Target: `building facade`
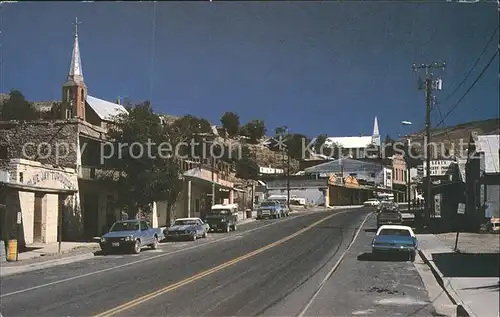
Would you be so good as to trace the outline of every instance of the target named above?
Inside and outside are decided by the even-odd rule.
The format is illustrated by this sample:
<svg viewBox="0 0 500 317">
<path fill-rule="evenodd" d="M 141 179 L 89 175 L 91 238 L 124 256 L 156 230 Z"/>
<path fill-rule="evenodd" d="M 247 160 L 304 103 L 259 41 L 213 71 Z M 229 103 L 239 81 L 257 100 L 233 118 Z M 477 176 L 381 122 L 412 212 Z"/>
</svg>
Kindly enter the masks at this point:
<svg viewBox="0 0 500 317">
<path fill-rule="evenodd" d="M 465 169 L 466 177 L 467 199 L 466 210 L 467 222 L 476 228 L 485 221 L 485 218 L 500 217 L 500 213 L 499 209 L 500 203 L 500 160 L 499 149 L 500 135 L 478 135 L 473 133 L 470 138 L 467 161 Z"/>
<path fill-rule="evenodd" d="M 392 186 L 396 191 L 394 197 L 396 202 L 404 202 L 408 200 L 407 196 L 407 185 L 408 177 L 407 173 L 406 162 L 402 154 L 395 154 L 392 159 Z"/>
</svg>

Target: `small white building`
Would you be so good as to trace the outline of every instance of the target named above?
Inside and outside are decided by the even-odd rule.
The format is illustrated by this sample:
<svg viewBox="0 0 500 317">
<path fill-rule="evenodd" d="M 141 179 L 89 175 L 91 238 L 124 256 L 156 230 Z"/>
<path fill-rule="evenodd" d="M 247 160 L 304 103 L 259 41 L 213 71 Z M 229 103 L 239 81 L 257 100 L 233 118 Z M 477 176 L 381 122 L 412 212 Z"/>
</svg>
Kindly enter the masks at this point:
<svg viewBox="0 0 500 317">
<path fill-rule="evenodd" d="M 58 241 L 58 234 L 62 234 L 70 225 L 77 215 L 72 214 L 79 202 L 77 174 L 74 169 L 66 168 L 60 168 L 44 165 L 38 162 L 22 159 L 12 159 L 8 168 L 0 171 L 1 204 L 5 205 L 7 209 L 3 220 L 5 225 L 1 230 L 7 230 L 12 238 L 12 230 L 16 227 L 17 219 L 17 214 L 21 214 L 21 221 L 20 244 L 51 243 Z M 58 223 L 60 223 L 62 232 L 58 232 Z"/>
</svg>

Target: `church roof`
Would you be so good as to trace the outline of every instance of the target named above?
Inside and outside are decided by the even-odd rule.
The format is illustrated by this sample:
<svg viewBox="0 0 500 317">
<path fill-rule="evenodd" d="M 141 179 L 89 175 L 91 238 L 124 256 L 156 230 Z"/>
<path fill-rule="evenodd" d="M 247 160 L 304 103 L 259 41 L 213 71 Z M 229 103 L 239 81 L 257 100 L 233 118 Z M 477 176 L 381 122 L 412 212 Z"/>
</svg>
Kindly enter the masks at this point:
<svg viewBox="0 0 500 317">
<path fill-rule="evenodd" d="M 353 136 L 351 137 L 328 137 L 325 142 L 326 145 L 336 144 L 341 147 L 343 148 L 350 149 L 365 148 L 372 143 L 372 136 Z"/>
<path fill-rule="evenodd" d="M 128 111 L 121 105 L 107 101 L 88 95 L 86 99 L 89 106 L 94 110 L 101 120 L 110 121 L 114 121 L 113 116 L 119 115 L 124 113 L 128 114 Z"/>
</svg>

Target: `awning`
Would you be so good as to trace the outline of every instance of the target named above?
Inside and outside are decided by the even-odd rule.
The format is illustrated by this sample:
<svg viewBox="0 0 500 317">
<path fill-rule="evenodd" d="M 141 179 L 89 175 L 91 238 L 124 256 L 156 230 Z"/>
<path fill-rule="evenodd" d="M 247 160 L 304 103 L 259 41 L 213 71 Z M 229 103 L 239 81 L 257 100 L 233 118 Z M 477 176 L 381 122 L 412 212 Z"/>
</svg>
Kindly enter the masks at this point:
<svg viewBox="0 0 500 317">
<path fill-rule="evenodd" d="M 11 188 L 23 191 L 34 192 L 54 193 L 58 193 L 73 194 L 79 191 L 75 189 L 69 189 L 55 188 L 24 184 L 20 183 L 16 183 L 6 182 L 0 181 L 0 186 L 2 187 Z"/>
<path fill-rule="evenodd" d="M 235 186 L 233 186 L 222 184 L 215 179 L 214 181 L 205 177 L 203 177 L 203 172 L 202 174 L 203 169 L 198 168 L 194 168 L 187 171 L 183 174 L 184 178 L 188 180 L 197 181 L 203 183 L 207 185 L 212 186 L 213 183 L 215 183 L 216 188 L 220 188 L 233 190 Z"/>
</svg>

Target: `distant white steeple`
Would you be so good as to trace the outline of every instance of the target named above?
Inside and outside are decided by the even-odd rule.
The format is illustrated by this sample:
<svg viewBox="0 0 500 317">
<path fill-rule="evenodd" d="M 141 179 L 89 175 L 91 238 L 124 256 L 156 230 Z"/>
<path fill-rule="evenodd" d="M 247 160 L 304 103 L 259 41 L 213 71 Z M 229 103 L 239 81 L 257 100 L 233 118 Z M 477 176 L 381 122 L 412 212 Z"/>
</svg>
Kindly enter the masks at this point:
<svg viewBox="0 0 500 317">
<path fill-rule="evenodd" d="M 78 25 L 82 23 L 78 21 L 77 17 L 75 20 L 75 33 L 73 50 L 68 77 L 68 81 L 71 81 L 77 83 L 84 83 L 81 59 L 79 47 L 78 34 Z"/>
<path fill-rule="evenodd" d="M 380 138 L 378 122 L 377 118 L 375 115 L 374 122 L 372 138 L 372 144 L 379 146 L 380 146 Z"/>
</svg>

